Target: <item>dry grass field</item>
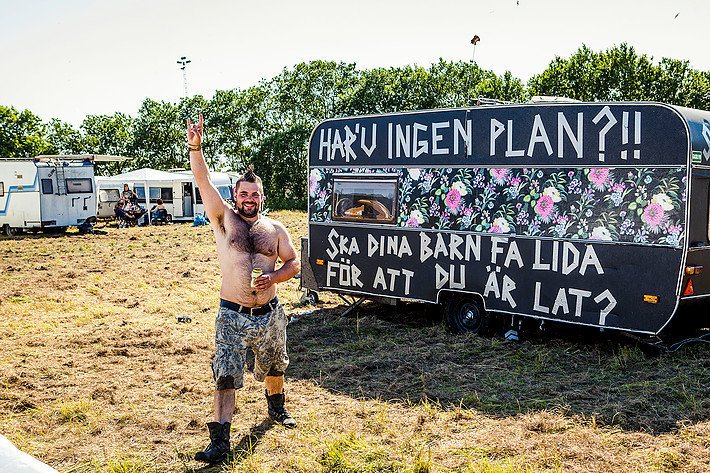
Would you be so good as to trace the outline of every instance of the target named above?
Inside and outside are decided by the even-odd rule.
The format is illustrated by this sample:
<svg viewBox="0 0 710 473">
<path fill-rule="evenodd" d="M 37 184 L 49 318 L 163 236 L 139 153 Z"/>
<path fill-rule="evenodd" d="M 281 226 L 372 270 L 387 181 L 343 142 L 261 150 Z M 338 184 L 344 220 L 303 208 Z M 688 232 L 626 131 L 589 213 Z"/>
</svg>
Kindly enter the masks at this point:
<svg viewBox="0 0 710 473">
<path fill-rule="evenodd" d="M 522 343 L 505 342 L 498 333 L 487 337 L 451 335 L 443 326 L 438 308 L 409 304 L 397 308 L 367 304 L 343 318 L 344 303 L 334 295 L 322 294 L 322 302 L 313 307 L 301 302 L 297 279 L 281 286 L 279 296 L 293 319 L 288 331 L 291 365 L 287 373 L 287 405 L 300 426 L 288 431 L 267 420 L 263 388 L 248 375 L 244 389 L 239 391 L 232 431 L 233 457 L 227 464 L 210 467 L 191 459 L 207 442 L 205 422 L 211 420 L 212 387 L 210 361 L 220 278 L 211 228 L 186 225 L 118 229 L 106 225 L 104 234 L 27 235 L 0 238 L 0 432 L 21 449 L 63 472 L 426 472 L 710 472 L 710 347 L 704 342 L 689 343 L 672 352 L 650 357 L 634 342 L 617 334 L 565 326 L 525 331 Z M 291 230 L 295 243 L 307 232 L 304 213 L 274 212 Z M 178 317 L 190 317 L 189 323 L 178 323 Z"/>
</svg>

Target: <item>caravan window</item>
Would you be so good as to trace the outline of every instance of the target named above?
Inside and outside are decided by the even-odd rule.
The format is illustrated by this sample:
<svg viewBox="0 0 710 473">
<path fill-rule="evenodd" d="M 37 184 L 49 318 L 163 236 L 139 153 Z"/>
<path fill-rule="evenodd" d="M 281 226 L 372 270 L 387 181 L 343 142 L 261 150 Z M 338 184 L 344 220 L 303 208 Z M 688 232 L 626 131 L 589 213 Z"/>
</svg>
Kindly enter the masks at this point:
<svg viewBox="0 0 710 473">
<path fill-rule="evenodd" d="M 233 199 L 232 190 L 231 186 L 215 186 L 220 195 L 224 200 L 228 200 Z M 196 204 L 202 204 L 202 198 L 200 193 L 199 188 L 195 187 L 195 192 Z"/>
<path fill-rule="evenodd" d="M 41 179 L 41 183 L 42 191 L 43 194 L 53 194 L 54 192 L 52 179 Z"/>
<path fill-rule="evenodd" d="M 172 188 L 160 188 L 160 197 L 163 201 L 165 203 L 172 203 L 173 201 L 173 195 Z M 151 192 L 151 201 L 152 199 L 152 190 Z"/>
<path fill-rule="evenodd" d="M 224 200 L 228 200 L 233 198 L 231 188 L 230 186 L 217 186 L 217 189 L 220 195 Z"/>
<path fill-rule="evenodd" d="M 4 190 L 4 182 L 0 182 L 0 197 L 3 197 L 5 195 Z"/>
<path fill-rule="evenodd" d="M 92 179 L 86 178 L 76 178 L 72 179 L 66 179 L 66 183 L 67 193 L 71 194 L 80 193 L 91 193 L 93 190 Z"/>
<path fill-rule="evenodd" d="M 173 203 L 173 197 L 172 188 L 165 188 L 149 187 L 150 198 L 150 202 L 155 203 L 159 197 L 162 199 L 164 203 Z M 145 203 L 145 187 L 136 184 L 134 191 L 135 190 L 139 203 Z"/>
<path fill-rule="evenodd" d="M 99 202 L 116 202 L 120 200 L 120 196 L 119 189 L 99 189 Z"/>
<path fill-rule="evenodd" d="M 396 215 L 395 208 L 396 204 L 397 182 L 396 177 L 383 178 L 360 176 L 350 176 L 346 177 L 334 177 L 333 188 L 333 220 L 341 220 L 371 222 L 394 224 Z"/>
</svg>

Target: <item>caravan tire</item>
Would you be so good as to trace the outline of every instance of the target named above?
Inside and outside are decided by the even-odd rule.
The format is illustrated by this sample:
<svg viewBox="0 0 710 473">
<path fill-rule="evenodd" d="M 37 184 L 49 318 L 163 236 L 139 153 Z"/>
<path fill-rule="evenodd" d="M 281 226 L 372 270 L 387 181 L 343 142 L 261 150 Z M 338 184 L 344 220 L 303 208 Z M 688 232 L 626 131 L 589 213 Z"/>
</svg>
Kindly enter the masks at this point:
<svg viewBox="0 0 710 473">
<path fill-rule="evenodd" d="M 13 227 L 11 227 L 7 224 L 6 223 L 3 227 L 3 233 L 7 236 L 14 236 L 18 234 L 18 229 Z"/>
<path fill-rule="evenodd" d="M 454 333 L 459 333 L 472 332 L 480 335 L 487 333 L 490 322 L 490 318 L 479 299 L 474 296 L 462 294 L 456 294 L 450 298 L 446 306 L 445 313 L 445 320 L 450 330 Z"/>
</svg>

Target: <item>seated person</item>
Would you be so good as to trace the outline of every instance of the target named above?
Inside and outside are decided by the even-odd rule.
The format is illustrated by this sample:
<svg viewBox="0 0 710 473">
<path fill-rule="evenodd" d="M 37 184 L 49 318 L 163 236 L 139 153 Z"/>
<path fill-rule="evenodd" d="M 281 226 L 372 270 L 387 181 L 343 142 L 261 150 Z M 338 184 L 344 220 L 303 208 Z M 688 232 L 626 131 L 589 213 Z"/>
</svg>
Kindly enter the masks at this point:
<svg viewBox="0 0 710 473">
<path fill-rule="evenodd" d="M 122 193 L 121 194 L 121 200 L 125 201 L 126 203 L 130 203 L 135 205 L 137 202 L 137 195 L 134 191 L 130 189 L 128 184 L 124 184 L 124 189 Z"/>
<path fill-rule="evenodd" d="M 151 208 L 151 216 L 154 224 L 159 222 L 164 223 L 168 223 L 168 212 L 163 203 L 162 199 L 158 198 L 155 205 Z"/>
<path fill-rule="evenodd" d="M 132 212 L 127 211 L 124 207 L 124 204 L 122 200 L 119 200 L 116 204 L 114 208 L 115 215 L 117 219 L 122 220 L 128 223 L 135 223 L 137 219 Z"/>
<path fill-rule="evenodd" d="M 137 223 L 148 211 L 144 208 L 135 204 L 131 204 L 125 209 L 126 213 L 132 217 Z"/>
</svg>

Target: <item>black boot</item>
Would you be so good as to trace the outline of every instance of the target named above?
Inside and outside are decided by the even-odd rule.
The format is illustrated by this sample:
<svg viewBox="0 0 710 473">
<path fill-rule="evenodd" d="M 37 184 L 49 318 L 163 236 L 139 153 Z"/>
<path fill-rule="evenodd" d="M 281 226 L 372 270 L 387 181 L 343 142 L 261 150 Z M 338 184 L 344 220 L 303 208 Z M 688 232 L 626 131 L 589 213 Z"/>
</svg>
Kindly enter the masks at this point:
<svg viewBox="0 0 710 473">
<path fill-rule="evenodd" d="M 285 408 L 284 404 L 285 402 L 285 393 L 283 392 L 276 394 L 269 395 L 267 389 L 265 391 L 268 407 L 268 414 L 271 419 L 287 428 L 295 428 L 297 425 L 296 421 L 292 418 Z"/>
<path fill-rule="evenodd" d="M 231 425 L 228 421 L 224 423 L 212 422 L 207 423 L 210 436 L 210 443 L 206 449 L 195 454 L 195 460 L 210 463 L 218 463 L 226 460 L 230 450 L 230 429 Z"/>
</svg>

